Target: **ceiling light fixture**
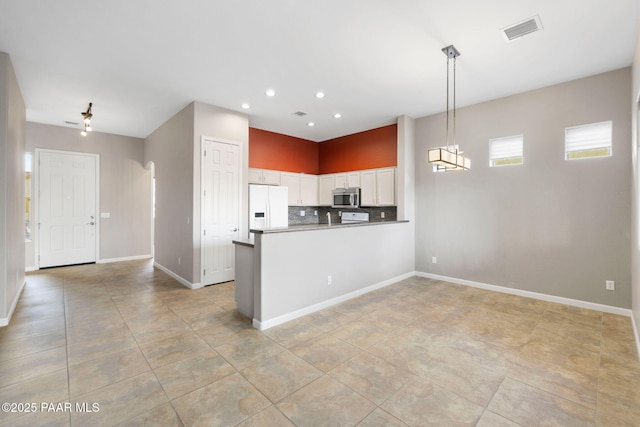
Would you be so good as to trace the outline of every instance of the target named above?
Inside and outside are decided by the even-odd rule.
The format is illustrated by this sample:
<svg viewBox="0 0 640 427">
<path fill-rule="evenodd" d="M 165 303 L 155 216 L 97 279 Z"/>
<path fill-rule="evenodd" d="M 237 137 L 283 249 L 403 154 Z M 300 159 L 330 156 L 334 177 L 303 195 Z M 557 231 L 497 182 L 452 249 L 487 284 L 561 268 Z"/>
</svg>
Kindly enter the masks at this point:
<svg viewBox="0 0 640 427">
<path fill-rule="evenodd" d="M 92 112 L 92 103 L 90 102 L 88 107 L 86 111 L 81 113 L 82 117 L 83 115 L 84 130 L 80 132 L 82 136 L 86 136 L 88 132 L 92 131 L 90 123 L 93 115 Z"/>
<path fill-rule="evenodd" d="M 336 113 L 332 116 L 337 119 L 338 119 L 342 117 L 342 115 L 340 113 Z"/>
<path fill-rule="evenodd" d="M 315 97 L 319 99 L 321 99 L 325 97 L 325 93 L 321 91 L 317 91 L 319 92 L 316 92 Z"/>
<path fill-rule="evenodd" d="M 246 103 L 243 103 L 241 106 L 241 108 L 246 109 L 250 109 L 250 104 Z"/>
<path fill-rule="evenodd" d="M 274 90 L 272 89 L 267 89 L 265 93 L 268 97 L 274 97 L 276 94 Z"/>
<path fill-rule="evenodd" d="M 315 125 L 315 123 L 313 122 L 308 122 L 307 126 L 308 125 L 310 127 L 316 126 Z"/>
<path fill-rule="evenodd" d="M 466 170 L 470 169 L 470 160 L 464 156 L 464 152 L 459 150 L 456 141 L 456 60 L 460 53 L 452 44 L 442 49 L 443 53 L 447 56 L 447 83 L 446 122 L 446 146 L 428 150 L 428 162 L 436 165 L 438 170 Z M 453 59 L 453 89 L 452 93 L 453 105 L 453 116 L 451 122 L 449 119 L 450 114 L 449 110 L 450 90 L 450 81 L 449 77 L 450 71 L 450 60 Z M 450 145 L 450 133 L 452 136 L 452 142 Z"/>
</svg>

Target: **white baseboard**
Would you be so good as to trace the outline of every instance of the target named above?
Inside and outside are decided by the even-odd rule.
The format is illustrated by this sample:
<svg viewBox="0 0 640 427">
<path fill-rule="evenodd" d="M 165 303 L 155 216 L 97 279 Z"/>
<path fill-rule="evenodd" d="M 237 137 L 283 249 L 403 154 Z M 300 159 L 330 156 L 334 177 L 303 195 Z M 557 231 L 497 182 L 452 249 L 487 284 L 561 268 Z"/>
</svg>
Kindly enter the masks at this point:
<svg viewBox="0 0 640 427">
<path fill-rule="evenodd" d="M 274 318 L 262 321 L 253 318 L 253 327 L 259 330 L 264 330 L 321 310 L 338 304 L 348 300 L 395 283 L 408 278 L 415 276 L 415 272 L 410 272 L 378 283 L 325 301 L 306 307 L 294 311 Z"/>
<path fill-rule="evenodd" d="M 0 318 L 0 327 L 7 326 L 9 323 L 17 306 L 23 290 L 26 284 L 26 279 L 25 279 L 20 287 L 12 304 L 8 313 L 7 317 Z"/>
<path fill-rule="evenodd" d="M 25 272 L 30 272 L 37 271 L 38 269 L 38 267 L 34 266 L 28 266 L 30 267 L 25 267 Z"/>
<path fill-rule="evenodd" d="M 176 280 L 183 285 L 190 289 L 197 289 L 203 286 L 199 283 L 191 283 L 187 280 L 175 273 L 169 269 L 161 265 L 154 261 L 154 266 L 167 274 Z"/>
<path fill-rule="evenodd" d="M 101 259 L 96 262 L 98 264 L 113 263 L 115 262 L 132 261 L 134 260 L 149 259 L 153 257 L 149 254 L 145 255 L 142 255 L 126 257 L 114 258 L 105 259 Z"/>
<path fill-rule="evenodd" d="M 551 302 L 610 313 L 629 317 L 633 316 L 631 310 L 618 307 L 578 300 L 562 297 L 539 293 L 478 282 L 422 272 L 416 272 L 417 276 L 478 288 L 498 292 L 521 296 Z"/>
</svg>

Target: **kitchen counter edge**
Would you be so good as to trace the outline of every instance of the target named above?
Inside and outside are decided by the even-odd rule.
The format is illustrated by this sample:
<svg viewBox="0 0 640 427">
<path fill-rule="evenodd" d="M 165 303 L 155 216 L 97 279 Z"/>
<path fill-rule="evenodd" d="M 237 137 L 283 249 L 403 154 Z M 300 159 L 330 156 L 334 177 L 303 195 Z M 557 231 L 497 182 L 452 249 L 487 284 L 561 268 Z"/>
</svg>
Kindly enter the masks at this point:
<svg viewBox="0 0 640 427">
<path fill-rule="evenodd" d="M 255 246 L 254 243 L 247 239 L 242 239 L 238 240 L 232 240 L 232 243 L 235 244 L 252 248 Z"/>
<path fill-rule="evenodd" d="M 340 223 L 331 225 L 325 224 L 319 224 L 299 225 L 291 226 L 284 228 L 260 229 L 250 229 L 250 232 L 260 234 L 267 234 L 289 232 L 323 230 L 339 228 L 357 227 L 405 223 L 409 223 L 409 220 L 397 220 L 395 221 L 385 221 L 367 222 L 344 224 Z M 238 244 L 242 244 L 239 240 Z"/>
</svg>

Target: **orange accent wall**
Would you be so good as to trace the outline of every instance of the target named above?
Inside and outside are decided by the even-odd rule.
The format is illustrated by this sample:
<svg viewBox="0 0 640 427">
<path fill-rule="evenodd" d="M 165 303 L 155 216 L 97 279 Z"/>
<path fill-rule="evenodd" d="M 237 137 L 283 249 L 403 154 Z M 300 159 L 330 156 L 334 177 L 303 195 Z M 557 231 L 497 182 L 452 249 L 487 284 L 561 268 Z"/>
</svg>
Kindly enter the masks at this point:
<svg viewBox="0 0 640 427">
<path fill-rule="evenodd" d="M 319 144 L 315 142 L 299 138 L 286 135 L 253 128 L 249 128 L 249 167 L 274 170 L 294 172 L 302 172 L 310 174 L 319 174 Z"/>
<path fill-rule="evenodd" d="M 319 163 L 319 173 L 323 174 L 376 168 L 397 166 L 397 124 L 386 126 L 325 141 L 320 144 Z"/>
<path fill-rule="evenodd" d="M 249 128 L 249 167 L 256 168 L 313 174 L 321 174 L 397 166 L 397 125 L 394 124 L 329 140 L 319 143 L 295 137 L 254 128 Z"/>
</svg>

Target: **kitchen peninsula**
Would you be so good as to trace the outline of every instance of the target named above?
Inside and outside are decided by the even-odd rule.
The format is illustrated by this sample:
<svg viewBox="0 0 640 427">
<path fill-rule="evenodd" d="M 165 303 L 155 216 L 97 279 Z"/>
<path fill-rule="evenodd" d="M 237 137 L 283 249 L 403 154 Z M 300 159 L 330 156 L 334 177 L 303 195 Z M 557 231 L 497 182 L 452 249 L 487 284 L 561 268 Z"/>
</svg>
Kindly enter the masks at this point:
<svg viewBox="0 0 640 427">
<path fill-rule="evenodd" d="M 234 241 L 236 254 L 236 298 L 239 310 L 253 319 L 253 325 L 258 329 L 266 329 L 388 285 L 413 275 L 414 267 L 413 263 L 414 237 L 409 221 L 397 221 L 344 224 L 316 224 L 274 229 L 251 229 L 255 236 L 254 243 L 247 241 Z"/>
</svg>

